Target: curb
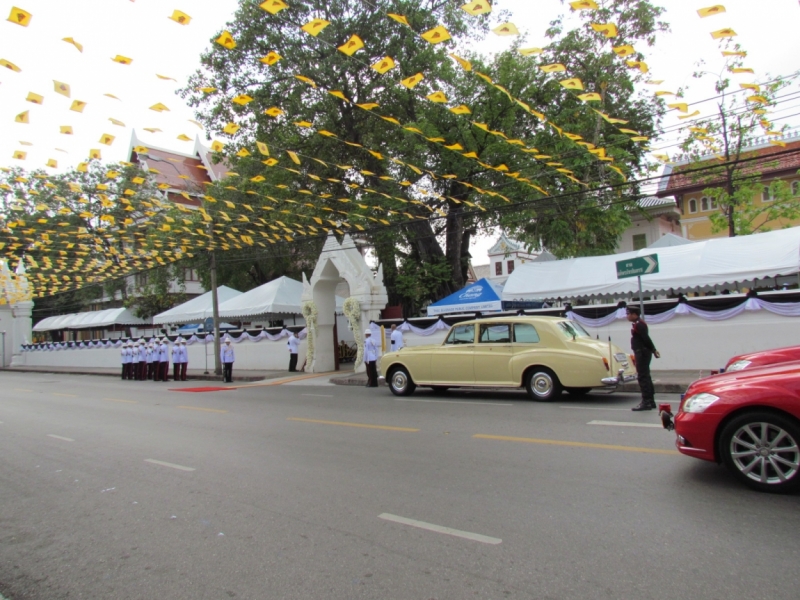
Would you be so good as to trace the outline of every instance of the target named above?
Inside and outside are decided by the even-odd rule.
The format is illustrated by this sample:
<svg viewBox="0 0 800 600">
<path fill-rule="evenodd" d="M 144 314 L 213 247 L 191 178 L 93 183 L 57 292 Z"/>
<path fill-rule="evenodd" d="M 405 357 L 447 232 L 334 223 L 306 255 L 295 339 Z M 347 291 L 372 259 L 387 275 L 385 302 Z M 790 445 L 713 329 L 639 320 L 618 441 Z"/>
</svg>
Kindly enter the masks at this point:
<svg viewBox="0 0 800 600">
<path fill-rule="evenodd" d="M 26 369 L 5 368 L 0 371 L 19 373 L 39 373 L 65 375 L 86 375 L 106 377 L 113 377 L 121 380 L 120 373 L 104 373 L 80 371 L 70 371 L 50 370 L 46 368 L 38 369 L 24 368 Z M 220 381 L 222 376 L 210 375 L 199 375 L 187 376 L 187 381 Z M 243 376 L 241 377 L 236 377 L 236 381 L 262 381 L 264 377 Z M 169 381 L 173 381 L 171 378 Z"/>
<path fill-rule="evenodd" d="M 683 394 L 688 386 L 688 384 L 678 383 L 658 382 L 654 382 L 655 393 Z M 366 386 L 366 378 L 352 377 L 333 377 L 328 381 L 333 384 L 344 386 Z M 640 389 L 637 383 L 628 383 L 616 389 L 620 392 L 639 393 Z M 385 386 L 386 382 L 381 382 L 378 386 Z"/>
</svg>

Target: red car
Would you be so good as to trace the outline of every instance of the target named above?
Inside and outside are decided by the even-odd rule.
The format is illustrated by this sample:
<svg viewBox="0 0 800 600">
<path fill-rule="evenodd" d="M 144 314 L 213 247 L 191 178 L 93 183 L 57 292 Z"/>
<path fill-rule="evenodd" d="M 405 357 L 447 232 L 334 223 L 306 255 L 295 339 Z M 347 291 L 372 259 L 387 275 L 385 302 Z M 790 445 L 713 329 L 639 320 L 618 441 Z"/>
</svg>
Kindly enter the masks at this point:
<svg viewBox="0 0 800 600">
<path fill-rule="evenodd" d="M 725 372 L 736 371 L 780 363 L 795 361 L 800 361 L 800 346 L 791 346 L 793 347 L 780 348 L 739 355 L 734 357 L 729 360 L 725 368 Z"/>
<path fill-rule="evenodd" d="M 674 428 L 677 435 L 676 446 L 681 453 L 698 458 L 724 464 L 744 483 L 759 491 L 786 492 L 800 488 L 800 360 L 770 366 L 711 376 L 692 383 L 683 397 L 677 414 L 673 418 L 668 406 L 662 407 L 662 421 L 667 429 Z"/>
</svg>

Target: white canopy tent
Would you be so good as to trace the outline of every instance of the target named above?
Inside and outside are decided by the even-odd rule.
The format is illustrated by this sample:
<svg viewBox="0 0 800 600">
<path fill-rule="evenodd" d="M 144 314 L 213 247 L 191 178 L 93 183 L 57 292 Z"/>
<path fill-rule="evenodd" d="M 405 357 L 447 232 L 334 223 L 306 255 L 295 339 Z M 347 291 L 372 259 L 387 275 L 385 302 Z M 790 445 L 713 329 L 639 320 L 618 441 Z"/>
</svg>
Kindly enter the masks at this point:
<svg viewBox="0 0 800 600">
<path fill-rule="evenodd" d="M 146 321 L 133 315 L 127 308 L 115 308 L 99 311 L 95 311 L 55 316 L 44 319 L 34 326 L 32 330 L 37 332 L 70 329 L 98 329 L 110 327 L 117 325 L 124 326 L 133 325 L 131 326 L 149 325 Z"/>
<path fill-rule="evenodd" d="M 301 297 L 303 292 L 303 284 L 285 276 L 281 277 L 240 295 L 220 304 L 219 311 L 220 318 L 231 320 L 264 315 L 272 315 L 285 314 L 300 315 L 302 311 Z M 336 297 L 337 310 L 341 310 L 343 299 Z"/>
<path fill-rule="evenodd" d="M 800 270 L 800 227 L 764 233 L 730 238 L 721 238 L 655 249 L 647 248 L 638 251 L 606 256 L 581 258 L 538 263 L 526 263 L 518 267 L 509 277 L 503 291 L 503 300 L 575 298 L 596 296 L 605 297 L 619 297 L 639 292 L 637 278 L 616 279 L 616 262 L 641 256 L 657 254 L 659 263 L 659 273 L 641 276 L 643 292 L 687 291 L 739 284 L 752 287 L 757 280 L 795 274 Z"/>
<path fill-rule="evenodd" d="M 153 323 L 157 325 L 162 324 L 173 324 L 196 323 L 202 322 L 207 318 L 213 315 L 213 304 L 212 292 L 209 291 L 184 303 L 174 307 L 153 317 Z M 220 305 L 229 300 L 243 294 L 238 291 L 223 285 L 217 288 L 218 301 Z"/>
</svg>

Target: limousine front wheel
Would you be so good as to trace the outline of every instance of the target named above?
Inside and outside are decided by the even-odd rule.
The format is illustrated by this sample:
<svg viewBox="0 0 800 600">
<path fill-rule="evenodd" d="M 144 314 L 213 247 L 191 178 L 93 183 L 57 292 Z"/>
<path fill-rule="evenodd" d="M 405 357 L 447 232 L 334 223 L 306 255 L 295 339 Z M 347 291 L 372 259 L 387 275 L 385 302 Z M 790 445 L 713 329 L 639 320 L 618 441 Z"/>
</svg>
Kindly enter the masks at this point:
<svg viewBox="0 0 800 600">
<path fill-rule="evenodd" d="M 534 367 L 528 372 L 526 380 L 526 388 L 529 396 L 534 400 L 544 402 L 553 401 L 562 393 L 562 387 L 556 375 L 551 370 L 544 367 Z"/>
<path fill-rule="evenodd" d="M 407 396 L 412 394 L 416 387 L 405 367 L 399 366 L 391 370 L 387 379 L 388 385 L 393 394 L 399 396 Z"/>
</svg>

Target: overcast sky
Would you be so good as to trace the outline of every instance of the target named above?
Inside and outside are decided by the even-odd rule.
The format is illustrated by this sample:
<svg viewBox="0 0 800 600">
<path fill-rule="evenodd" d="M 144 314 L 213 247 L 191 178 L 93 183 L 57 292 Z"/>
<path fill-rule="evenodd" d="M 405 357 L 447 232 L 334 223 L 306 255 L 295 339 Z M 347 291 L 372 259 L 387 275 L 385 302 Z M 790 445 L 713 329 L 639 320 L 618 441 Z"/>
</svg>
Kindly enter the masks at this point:
<svg viewBox="0 0 800 600">
<path fill-rule="evenodd" d="M 194 144 L 176 139 L 181 133 L 193 139 L 201 130 L 188 121 L 195 116 L 174 92 L 197 67 L 199 55 L 234 12 L 237 0 L 134 0 L 0 0 L 0 17 L 6 19 L 15 5 L 34 15 L 28 28 L 0 21 L 0 58 L 16 64 L 23 72 L 0 69 L 0 122 L 4 123 L 0 140 L 0 166 L 20 165 L 30 170 L 44 166 L 48 159 L 58 160 L 59 171 L 86 158 L 89 149 L 101 149 L 104 160 L 125 160 L 133 127 L 144 143 L 190 153 Z M 691 76 L 699 59 L 706 59 L 705 71 L 719 72 L 724 64 L 710 32 L 731 26 L 749 55 L 744 65 L 755 69 L 755 75 L 736 76 L 743 82 L 764 81 L 768 76 L 787 75 L 800 69 L 800 8 L 797 0 L 723 0 L 728 12 L 701 20 L 695 10 L 715 4 L 700 0 L 664 0 L 672 33 L 661 36 L 653 49 L 644 49 L 653 78 L 665 80 L 657 89 L 671 90 L 686 89 L 686 103 L 713 97 L 712 81 L 695 81 Z M 527 38 L 526 46 L 545 46 L 544 32 L 549 22 L 568 6 L 556 0 L 498 0 L 494 6 L 512 11 L 510 19 Z M 800 101 L 787 100 L 776 111 L 777 125 L 800 123 Z M 472 250 L 475 264 L 486 263 L 485 253 L 493 240 L 478 240 Z M 481 49 L 496 52 L 511 43 L 511 39 L 491 35 Z M 193 17 L 189 26 L 182 26 L 167 18 L 177 8 Z M 674 153 L 675 131 L 652 145 Z M 53 80 L 71 85 L 71 98 L 55 94 Z M 88 103 L 81 114 L 68 110 L 75 99 Z M 30 91 L 45 97 L 39 106 L 25 100 Z M 118 54 L 133 59 L 132 65 L 121 65 L 110 60 Z M 14 123 L 15 116 L 28 110 L 30 124 Z M 117 137 L 111 147 L 98 142 L 105 133 Z M 69 36 L 83 45 L 83 52 L 61 40 Z M 28 152 L 25 162 L 11 159 L 17 149 Z M 171 110 L 159 113 L 148 109 L 159 102 Z M 74 135 L 59 134 L 60 126 L 72 125 Z M 714 108 L 711 103 L 696 106 L 706 115 Z M 678 122 L 673 112 L 664 124 L 668 127 Z M 154 135 L 142 130 L 146 127 L 162 130 Z M 798 91 L 797 80 L 786 93 Z M 125 126 L 114 125 L 109 118 L 121 121 Z M 159 79 L 157 75 L 173 78 L 177 81 Z"/>
</svg>

